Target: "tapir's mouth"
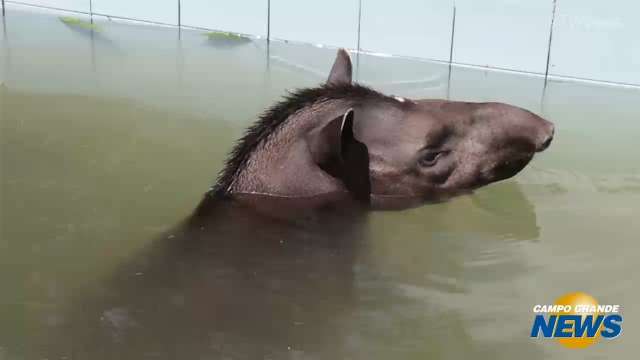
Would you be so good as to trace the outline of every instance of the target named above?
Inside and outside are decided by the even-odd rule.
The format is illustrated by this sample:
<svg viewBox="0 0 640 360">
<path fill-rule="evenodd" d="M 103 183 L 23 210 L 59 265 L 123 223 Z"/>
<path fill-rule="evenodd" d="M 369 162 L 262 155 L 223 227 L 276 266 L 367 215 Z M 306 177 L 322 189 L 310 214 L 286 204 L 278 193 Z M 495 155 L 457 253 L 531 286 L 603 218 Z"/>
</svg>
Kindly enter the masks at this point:
<svg viewBox="0 0 640 360">
<path fill-rule="evenodd" d="M 498 181 L 502 180 L 507 179 L 514 176 L 518 173 L 525 168 L 532 158 L 534 154 L 527 154 L 499 162 L 494 169 L 494 174 L 492 181 Z"/>
</svg>

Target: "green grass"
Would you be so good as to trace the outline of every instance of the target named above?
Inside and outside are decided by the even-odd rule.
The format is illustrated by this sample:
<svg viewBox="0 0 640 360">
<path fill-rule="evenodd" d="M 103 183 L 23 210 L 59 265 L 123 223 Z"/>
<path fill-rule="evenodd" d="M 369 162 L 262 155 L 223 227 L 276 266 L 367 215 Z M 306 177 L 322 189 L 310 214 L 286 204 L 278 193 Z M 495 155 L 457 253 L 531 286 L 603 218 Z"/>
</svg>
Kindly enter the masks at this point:
<svg viewBox="0 0 640 360">
<path fill-rule="evenodd" d="M 245 42 L 250 40 L 248 37 L 228 32 L 215 31 L 211 31 L 204 34 L 210 40 L 225 40 L 240 41 Z"/>
<path fill-rule="evenodd" d="M 100 31 L 99 27 L 87 21 L 82 20 L 77 18 L 66 16 L 61 16 L 63 17 L 59 17 L 60 21 L 69 26 L 77 27 L 82 29 L 96 31 Z"/>
</svg>

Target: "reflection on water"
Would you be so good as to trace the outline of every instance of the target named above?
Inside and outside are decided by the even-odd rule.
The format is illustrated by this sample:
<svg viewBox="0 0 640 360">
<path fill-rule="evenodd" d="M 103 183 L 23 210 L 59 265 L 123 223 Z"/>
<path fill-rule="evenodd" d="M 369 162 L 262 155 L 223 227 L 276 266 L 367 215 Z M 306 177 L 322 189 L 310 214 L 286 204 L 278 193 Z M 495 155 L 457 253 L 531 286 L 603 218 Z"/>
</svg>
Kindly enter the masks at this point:
<svg viewBox="0 0 640 360">
<path fill-rule="evenodd" d="M 219 169 L 227 150 L 258 113 L 289 89 L 320 83 L 332 63 L 334 50 L 298 45 L 252 41 L 221 47 L 199 32 L 122 24 L 96 19 L 100 35 L 75 31 L 53 16 L 23 13 L 9 7 L 0 39 L 1 209 L 0 270 L 0 359 L 283 358 L 305 359 L 368 358 L 453 359 L 630 358 L 639 315 L 634 306 L 640 294 L 631 281 L 640 274 L 635 259 L 640 208 L 640 166 L 635 149 L 640 133 L 639 91 L 550 81 L 543 95 L 544 79 L 455 67 L 448 82 L 448 65 L 363 55 L 357 60 L 359 80 L 400 96 L 504 101 L 526 107 L 555 121 L 558 134 L 553 146 L 516 178 L 449 202 L 406 211 L 363 214 L 346 209 L 295 222 L 266 218 L 242 208 L 222 207 L 206 222 L 179 225 L 193 209 Z M 569 352 L 554 343 L 528 339 L 532 304 L 550 302 L 562 293 L 579 290 L 590 293 L 602 302 L 621 303 L 626 319 L 623 337 L 579 352 Z"/>
</svg>

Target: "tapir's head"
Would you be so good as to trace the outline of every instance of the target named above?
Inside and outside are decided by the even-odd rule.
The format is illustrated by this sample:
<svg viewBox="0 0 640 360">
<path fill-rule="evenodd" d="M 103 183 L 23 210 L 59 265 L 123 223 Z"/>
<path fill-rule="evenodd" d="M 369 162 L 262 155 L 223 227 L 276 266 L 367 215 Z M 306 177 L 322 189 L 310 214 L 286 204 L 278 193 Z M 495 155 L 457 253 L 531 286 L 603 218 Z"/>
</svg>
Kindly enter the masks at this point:
<svg viewBox="0 0 640 360">
<path fill-rule="evenodd" d="M 400 206 L 413 200 L 441 200 L 515 175 L 527 165 L 536 153 L 547 149 L 553 137 L 554 128 L 551 123 L 523 109 L 500 103 L 472 103 L 426 100 L 403 100 L 403 104 L 396 107 L 371 105 L 354 109 L 354 138 L 366 145 L 369 153 L 371 189 L 371 202 L 385 207 L 395 203 Z"/>
<path fill-rule="evenodd" d="M 525 167 L 537 152 L 545 150 L 550 144 L 554 135 L 554 127 L 552 123 L 524 109 L 501 103 L 474 103 L 439 100 L 413 100 L 395 97 L 383 100 L 374 98 L 360 102 L 344 114 L 343 142 L 359 142 L 368 149 L 370 200 L 374 207 L 388 208 L 414 206 L 426 201 L 438 201 L 498 181 L 512 177 Z M 349 58 L 346 52 L 340 50 L 328 81 L 334 83 L 351 83 Z M 344 127 L 352 126 L 352 130 L 344 131 Z"/>
<path fill-rule="evenodd" d="M 323 204 L 335 194 L 350 193 L 351 197 L 377 208 L 387 209 L 412 207 L 427 202 L 440 201 L 513 176 L 525 167 L 537 152 L 545 150 L 551 143 L 554 133 L 553 124 L 524 109 L 502 103 L 474 103 L 439 100 L 413 100 L 383 95 L 373 90 L 351 83 L 351 61 L 346 51 L 340 49 L 325 86 L 297 92 L 265 113 L 260 121 L 250 129 L 234 151 L 214 191 L 239 198 L 262 196 L 280 199 L 303 199 L 304 206 L 310 206 L 312 199 L 320 199 L 317 204 Z"/>
</svg>

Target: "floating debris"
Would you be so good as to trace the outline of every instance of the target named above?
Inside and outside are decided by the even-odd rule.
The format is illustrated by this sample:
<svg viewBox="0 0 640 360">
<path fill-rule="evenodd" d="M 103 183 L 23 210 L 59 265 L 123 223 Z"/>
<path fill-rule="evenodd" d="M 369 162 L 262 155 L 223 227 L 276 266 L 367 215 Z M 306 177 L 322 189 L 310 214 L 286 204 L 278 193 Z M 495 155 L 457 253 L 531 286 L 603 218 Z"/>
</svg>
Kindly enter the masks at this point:
<svg viewBox="0 0 640 360">
<path fill-rule="evenodd" d="M 59 17 L 60 21 L 69 26 L 79 28 L 86 30 L 95 31 L 100 31 L 99 27 L 96 25 L 88 21 L 83 20 L 78 18 L 66 16 L 61 16 L 63 17 Z"/>
<path fill-rule="evenodd" d="M 204 34 L 210 40 L 229 40 L 243 42 L 247 42 L 251 39 L 247 37 L 239 34 L 228 32 L 216 31 L 212 31 Z"/>
<path fill-rule="evenodd" d="M 215 47 L 224 48 L 232 48 L 245 45 L 251 43 L 251 38 L 238 34 L 227 32 L 215 31 L 204 33 L 207 38 L 208 43 Z"/>
</svg>

